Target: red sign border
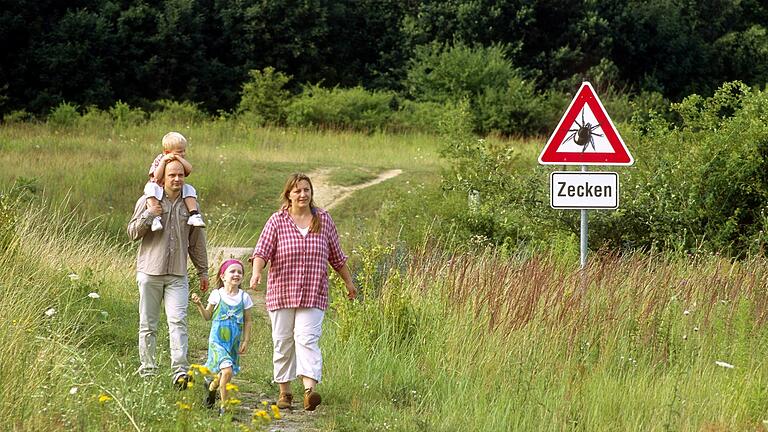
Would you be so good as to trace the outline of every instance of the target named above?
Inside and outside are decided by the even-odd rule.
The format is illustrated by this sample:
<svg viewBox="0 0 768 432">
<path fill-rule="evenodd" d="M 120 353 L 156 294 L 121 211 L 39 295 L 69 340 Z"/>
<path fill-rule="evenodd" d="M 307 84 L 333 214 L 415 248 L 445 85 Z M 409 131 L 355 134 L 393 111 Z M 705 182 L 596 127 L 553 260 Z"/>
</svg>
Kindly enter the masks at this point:
<svg viewBox="0 0 768 432">
<path fill-rule="evenodd" d="M 590 83 L 585 81 L 572 101 L 539 157 L 539 163 L 543 165 L 621 165 L 628 166 L 634 164 L 634 160 L 607 113 L 602 103 Z M 585 104 L 589 106 L 606 137 L 616 153 L 556 152 L 563 142 L 570 129 Z"/>
</svg>

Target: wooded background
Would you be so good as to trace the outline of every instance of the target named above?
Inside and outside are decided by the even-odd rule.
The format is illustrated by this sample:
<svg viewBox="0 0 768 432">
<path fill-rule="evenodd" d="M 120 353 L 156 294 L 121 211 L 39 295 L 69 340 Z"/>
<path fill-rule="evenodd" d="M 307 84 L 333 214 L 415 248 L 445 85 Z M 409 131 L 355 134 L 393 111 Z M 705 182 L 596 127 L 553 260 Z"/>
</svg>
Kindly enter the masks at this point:
<svg viewBox="0 0 768 432">
<path fill-rule="evenodd" d="M 511 0 L 219 0 L 107 1 L 1 0 L 0 5 L 0 115 L 21 109 L 41 116 L 63 102 L 104 109 L 119 101 L 147 109 L 152 102 L 163 99 L 194 102 L 210 113 L 235 110 L 250 70 L 270 67 L 293 78 L 287 87 L 296 93 L 306 84 L 394 91 L 406 98 L 415 98 L 407 75 L 419 50 L 431 46 L 497 47 L 522 78 L 535 86 L 536 91 L 574 91 L 580 81 L 588 78 L 605 89 L 631 94 L 654 91 L 675 102 L 694 92 L 708 96 L 724 81 L 740 80 L 749 85 L 764 85 L 768 77 L 768 9 L 760 0 L 629 0 Z"/>
</svg>

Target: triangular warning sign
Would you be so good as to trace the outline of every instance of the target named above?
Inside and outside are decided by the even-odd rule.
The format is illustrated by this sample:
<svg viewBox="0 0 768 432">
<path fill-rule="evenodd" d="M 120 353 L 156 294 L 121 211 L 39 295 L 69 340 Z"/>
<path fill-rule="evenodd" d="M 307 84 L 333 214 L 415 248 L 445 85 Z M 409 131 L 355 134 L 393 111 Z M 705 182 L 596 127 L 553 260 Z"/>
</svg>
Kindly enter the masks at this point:
<svg viewBox="0 0 768 432">
<path fill-rule="evenodd" d="M 593 88 L 589 82 L 584 82 L 571 103 L 539 157 L 539 164 L 574 165 L 632 165 L 634 160 L 613 124 Z"/>
</svg>

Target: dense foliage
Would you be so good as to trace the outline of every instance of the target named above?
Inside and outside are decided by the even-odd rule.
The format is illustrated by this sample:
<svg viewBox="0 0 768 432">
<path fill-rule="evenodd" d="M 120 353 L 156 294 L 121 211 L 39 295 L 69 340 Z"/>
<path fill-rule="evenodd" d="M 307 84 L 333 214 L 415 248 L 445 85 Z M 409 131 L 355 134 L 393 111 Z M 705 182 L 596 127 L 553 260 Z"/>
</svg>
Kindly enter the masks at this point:
<svg viewBox="0 0 768 432">
<path fill-rule="evenodd" d="M 654 112 L 636 116 L 631 123 L 619 126 L 636 159 L 635 166 L 621 169 L 621 202 L 618 211 L 590 211 L 589 239 L 593 247 L 607 246 L 624 249 L 653 249 L 723 252 L 733 256 L 765 253 L 768 228 L 768 98 L 768 92 L 753 90 L 738 81 L 725 84 L 708 98 L 693 94 L 671 108 L 681 120 L 674 124 Z M 513 147 L 495 145 L 472 135 L 466 118 L 464 123 L 454 121 L 446 131 L 446 144 L 443 151 L 451 167 L 445 178 L 447 187 L 467 193 L 477 191 L 481 197 L 480 205 L 468 211 L 469 217 L 456 219 L 472 234 L 481 236 L 494 243 L 514 245 L 520 242 L 552 241 L 558 232 L 568 236 L 579 232 L 579 211 L 554 211 L 549 206 L 548 168 L 530 168 L 531 161 L 521 161 Z"/>
<path fill-rule="evenodd" d="M 2 0 L 0 10 L 0 38 L 5 42 L 0 57 L 0 115 L 23 110 L 40 116 L 61 103 L 105 109 L 120 101 L 150 111 L 152 102 L 163 99 L 193 102 L 209 113 L 235 110 L 240 102 L 240 92 L 254 70 L 273 70 L 293 78 L 288 88 L 296 93 L 304 85 L 394 91 L 411 98 L 433 100 L 435 89 L 443 91 L 437 68 L 417 69 L 414 65 L 442 52 L 429 47 L 488 50 L 487 66 L 501 72 L 486 89 L 463 88 L 479 95 L 472 107 L 477 117 L 476 131 L 494 129 L 515 133 L 525 131 L 536 114 L 512 105 L 521 95 L 533 101 L 548 91 L 571 91 L 585 77 L 600 85 L 600 91 L 657 92 L 674 101 L 694 92 L 709 96 L 723 81 L 738 79 L 750 85 L 768 82 L 768 8 L 759 0 L 694 2 L 663 0 L 614 2 L 609 0 L 567 1 L 430 0 L 415 2 L 392 0 L 252 0 L 205 2 L 174 0 L 144 2 L 77 0 L 65 2 L 50 1 Z M 426 93 L 413 93 L 413 84 Z"/>
</svg>

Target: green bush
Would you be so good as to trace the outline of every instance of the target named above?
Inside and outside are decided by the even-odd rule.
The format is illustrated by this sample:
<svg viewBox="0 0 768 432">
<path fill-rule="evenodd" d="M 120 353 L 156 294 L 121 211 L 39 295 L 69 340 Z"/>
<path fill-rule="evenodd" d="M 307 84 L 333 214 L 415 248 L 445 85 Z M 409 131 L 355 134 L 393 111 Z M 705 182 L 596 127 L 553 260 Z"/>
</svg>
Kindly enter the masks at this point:
<svg viewBox="0 0 768 432">
<path fill-rule="evenodd" d="M 79 125 L 81 125 L 87 129 L 93 130 L 106 129 L 111 129 L 113 126 L 113 121 L 112 117 L 109 113 L 99 109 L 95 106 L 88 106 L 86 111 L 79 120 Z"/>
<path fill-rule="evenodd" d="M 483 134 L 495 131 L 511 134 L 530 136 L 546 133 L 557 121 L 558 111 L 551 109 L 551 104 L 543 103 L 544 99 L 537 95 L 533 83 L 516 76 L 509 79 L 504 88 L 486 88 L 475 100 L 476 129 Z"/>
<path fill-rule="evenodd" d="M 21 110 L 16 110 L 4 115 L 3 118 L 3 123 L 11 124 L 16 123 L 30 122 L 34 120 L 34 116 L 30 113 L 23 109 Z"/>
<path fill-rule="evenodd" d="M 68 128 L 76 125 L 80 117 L 77 105 L 71 104 L 67 102 L 61 102 L 57 107 L 52 110 L 48 117 L 48 123 L 54 127 L 59 128 Z"/>
<path fill-rule="evenodd" d="M 395 93 L 388 91 L 369 91 L 358 86 L 350 89 L 333 88 L 328 90 L 317 85 L 306 87 L 287 109 L 287 123 L 291 126 L 307 126 L 337 128 L 346 128 L 362 131 L 382 130 L 388 126 L 393 115 L 393 109 L 396 105 Z"/>
<path fill-rule="evenodd" d="M 180 102 L 164 99 L 156 103 L 157 109 L 151 113 L 150 118 L 153 121 L 169 125 L 173 125 L 176 129 L 181 129 L 181 126 L 190 126 L 208 120 L 208 116 L 205 112 L 201 110 L 199 104 L 187 101 Z"/>
<path fill-rule="evenodd" d="M 145 122 L 146 118 L 146 113 L 140 108 L 131 108 L 128 104 L 121 101 L 117 101 L 114 106 L 109 109 L 109 112 L 112 117 L 116 127 L 135 126 L 139 125 Z"/>
<path fill-rule="evenodd" d="M 464 99 L 472 100 L 480 95 L 488 88 L 505 89 L 509 80 L 517 76 L 515 69 L 505 55 L 506 48 L 501 45 L 472 48 L 460 43 L 450 46 L 433 43 L 417 47 L 409 65 L 405 84 L 411 96 L 417 100 L 438 102 L 457 101 Z"/>
<path fill-rule="evenodd" d="M 555 111 L 550 110 L 546 98 L 538 94 L 533 83 L 523 79 L 519 72 L 506 57 L 506 47 L 502 45 L 472 48 L 460 43 L 449 46 L 434 43 L 418 47 L 409 65 L 406 81 L 408 92 L 417 101 L 441 103 L 457 103 L 462 100 L 469 101 L 473 130 L 480 133 L 499 132 L 506 134 L 523 135 L 539 134 L 550 128 Z"/>
<path fill-rule="evenodd" d="M 398 110 L 393 113 L 391 119 L 388 129 L 394 131 L 406 131 L 408 130 L 435 133 L 439 132 L 441 119 L 449 118 L 460 114 L 456 104 L 451 102 L 442 103 L 432 102 L 420 102 L 408 100 L 402 100 L 399 104 Z"/>
<path fill-rule="evenodd" d="M 252 113 L 251 120 L 261 118 L 265 122 L 273 124 L 283 124 L 287 115 L 286 109 L 291 101 L 291 94 L 283 88 L 293 78 L 271 67 L 260 70 L 251 70 L 249 74 L 251 79 L 242 85 L 241 99 L 238 110 L 241 113 Z"/>
<path fill-rule="evenodd" d="M 442 124 L 443 147 L 440 154 L 450 162 L 443 175 L 443 187 L 466 197 L 471 193 L 479 197 L 479 203 L 472 208 L 466 206 L 454 207 L 455 215 L 451 218 L 458 227 L 459 231 L 481 243 L 486 241 L 501 245 L 514 245 L 519 242 L 545 238 L 553 223 L 541 214 L 549 210 L 548 200 L 541 195 L 547 191 L 545 174 L 539 170 L 527 169 L 527 162 L 520 158 L 520 153 L 507 143 L 479 138 L 473 134 L 471 125 L 472 119 L 465 101 L 461 115 L 446 119 Z"/>
</svg>

